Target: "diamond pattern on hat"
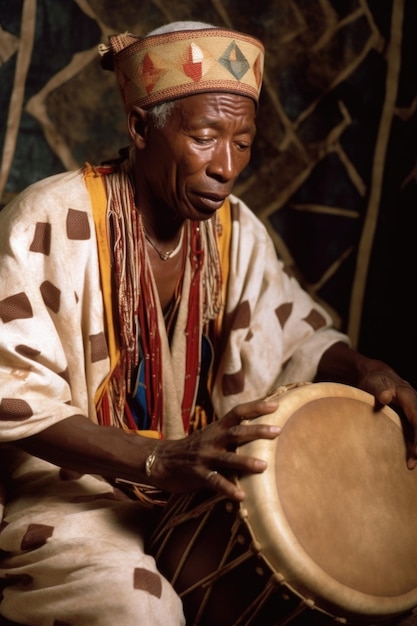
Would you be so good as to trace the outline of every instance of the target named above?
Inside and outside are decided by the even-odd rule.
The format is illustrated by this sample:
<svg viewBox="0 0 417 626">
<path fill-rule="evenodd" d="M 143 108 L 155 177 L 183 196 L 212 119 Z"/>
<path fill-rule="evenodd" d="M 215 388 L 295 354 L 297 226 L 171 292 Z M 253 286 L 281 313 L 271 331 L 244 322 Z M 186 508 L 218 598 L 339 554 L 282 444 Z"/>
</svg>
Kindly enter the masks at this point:
<svg viewBox="0 0 417 626">
<path fill-rule="evenodd" d="M 184 74 L 190 78 L 195 82 L 199 82 L 214 63 L 214 61 L 211 55 L 196 44 L 193 41 L 188 48 L 186 58 L 182 66 Z"/>
<path fill-rule="evenodd" d="M 145 88 L 148 94 L 152 92 L 159 78 L 162 76 L 166 69 L 165 67 L 157 67 L 156 62 L 156 58 L 152 59 L 149 53 L 144 55 L 142 66 L 142 71 L 144 83 Z"/>
<path fill-rule="evenodd" d="M 257 86 L 260 87 L 261 85 L 263 73 L 263 65 L 262 60 L 260 55 L 258 55 L 253 66 L 253 71 L 254 73 Z"/>
<path fill-rule="evenodd" d="M 239 81 L 246 73 L 250 66 L 246 58 L 240 49 L 234 40 L 227 48 L 223 55 L 219 58 L 219 62 Z"/>
<path fill-rule="evenodd" d="M 126 109 L 135 104 L 146 108 L 153 105 L 196 93 L 222 91 L 244 94 L 258 101 L 262 78 L 263 66 L 263 48 L 259 41 L 232 31 L 217 29 L 205 29 L 201 31 L 177 32 L 141 39 L 119 51 L 115 56 L 116 72 Z"/>
</svg>

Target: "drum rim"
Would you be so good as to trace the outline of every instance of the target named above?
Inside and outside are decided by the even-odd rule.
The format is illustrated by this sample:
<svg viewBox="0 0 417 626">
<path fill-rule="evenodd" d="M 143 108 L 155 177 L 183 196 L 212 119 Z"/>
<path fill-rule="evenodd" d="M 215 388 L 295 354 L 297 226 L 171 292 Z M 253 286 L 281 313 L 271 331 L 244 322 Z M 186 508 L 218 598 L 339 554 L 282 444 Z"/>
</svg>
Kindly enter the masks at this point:
<svg viewBox="0 0 417 626">
<path fill-rule="evenodd" d="M 240 505 L 240 515 L 247 525 L 252 536 L 257 542 L 269 532 L 274 532 L 280 536 L 279 546 L 262 546 L 261 555 L 280 581 L 298 595 L 304 596 L 307 591 L 312 597 L 306 599 L 325 611 L 330 611 L 335 615 L 393 616 L 404 613 L 417 605 L 417 588 L 396 596 L 383 597 L 361 592 L 334 579 L 309 557 L 295 536 L 288 522 L 278 497 L 272 496 L 274 501 L 270 500 L 272 494 L 276 493 L 276 487 L 271 485 L 273 474 L 271 471 L 266 481 L 263 474 L 255 474 L 244 476 L 238 480 L 247 497 Z M 274 413 L 250 421 L 283 425 L 289 420 L 288 407 L 295 410 L 304 406 L 306 399 L 310 401 L 328 396 L 356 399 L 374 405 L 375 399 L 367 392 L 339 383 L 313 383 L 306 385 L 294 386 L 279 394 L 279 409 Z M 241 446 L 239 452 L 263 459 L 270 463 L 280 438 L 276 440 L 258 440 Z M 384 407 L 380 411 L 398 427 L 402 428 L 400 419 L 396 412 L 389 407 Z M 262 498 L 269 504 L 260 512 L 259 505 Z M 272 518 L 271 511 L 279 513 L 281 517 L 277 520 Z M 322 593 L 326 588 L 326 596 Z"/>
</svg>

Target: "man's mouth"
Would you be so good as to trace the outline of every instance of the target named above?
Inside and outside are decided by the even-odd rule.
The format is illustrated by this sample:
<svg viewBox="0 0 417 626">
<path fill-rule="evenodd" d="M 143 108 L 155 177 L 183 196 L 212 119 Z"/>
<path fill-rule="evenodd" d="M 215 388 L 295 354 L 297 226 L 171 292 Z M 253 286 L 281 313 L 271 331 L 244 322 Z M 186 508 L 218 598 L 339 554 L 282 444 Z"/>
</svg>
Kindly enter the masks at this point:
<svg viewBox="0 0 417 626">
<path fill-rule="evenodd" d="M 196 195 L 199 201 L 199 205 L 203 208 L 210 210 L 218 210 L 223 204 L 227 196 L 223 194 L 216 194 L 207 192 L 197 192 Z"/>
</svg>

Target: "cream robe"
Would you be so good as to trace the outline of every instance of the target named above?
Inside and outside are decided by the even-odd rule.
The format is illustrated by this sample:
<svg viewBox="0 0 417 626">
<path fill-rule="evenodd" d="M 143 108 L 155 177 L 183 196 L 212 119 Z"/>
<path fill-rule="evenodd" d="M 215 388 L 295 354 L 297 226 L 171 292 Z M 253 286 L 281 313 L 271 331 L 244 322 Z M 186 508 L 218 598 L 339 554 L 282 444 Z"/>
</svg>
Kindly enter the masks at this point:
<svg viewBox="0 0 417 626">
<path fill-rule="evenodd" d="M 0 212 L 0 442 L 8 443 L 34 434 L 74 414 L 83 414 L 96 423 L 95 394 L 110 371 L 95 228 L 91 205 L 81 171 L 56 175 L 31 186 Z M 213 403 L 219 417 L 238 403 L 263 396 L 282 383 L 313 380 L 321 354 L 335 341 L 348 341 L 346 336 L 331 328 L 331 318 L 284 270 L 265 227 L 239 199 L 231 195 L 232 221 L 228 275 L 221 341 L 222 355 L 213 390 Z M 96 547 L 85 545 L 81 557 L 73 554 L 81 532 L 83 542 L 101 532 L 107 539 L 109 509 L 113 519 L 132 515 L 132 503 L 118 502 L 120 495 L 98 477 L 66 477 L 58 468 L 23 454 L 15 455 L 7 470 L 8 453 L 2 453 L 3 472 L 12 475 L 12 485 L 26 495 L 22 501 L 3 496 L 1 502 L 7 504 L 0 540 L 0 549 L 13 552 L 0 569 L 0 576 L 20 573 L 35 581 L 19 589 L 8 587 L 0 608 L 7 617 L 29 624 L 52 624 L 54 619 L 81 625 L 116 623 L 100 614 L 96 623 L 90 613 L 81 618 L 76 608 L 90 604 L 98 592 L 91 581 L 72 589 L 71 577 L 82 570 L 87 559 L 97 559 Z M 116 533 L 128 553 L 137 552 L 136 564 L 129 562 L 119 583 L 122 590 L 132 578 L 131 569 L 144 573 L 133 594 L 136 604 L 147 607 L 147 623 L 166 624 L 167 606 L 173 625 L 182 623 L 181 612 L 167 582 L 162 580 L 155 593 L 153 576 L 159 579 L 151 559 L 142 567 L 143 545 L 127 523 L 125 537 L 122 524 L 116 523 Z M 182 389 L 181 373 L 183 355 L 169 354 L 168 342 L 163 337 L 167 395 Z M 183 434 L 177 410 L 169 412 L 166 435 L 178 437 Z M 102 595 L 118 593 L 122 604 L 131 606 L 131 596 L 125 597 L 108 579 Z M 76 493 L 89 494 L 96 504 L 71 506 Z M 62 567 L 65 571 L 59 592 L 50 584 Z M 137 600 L 138 589 L 146 596 L 159 601 L 156 607 Z M 113 567 L 121 567 L 124 553 L 115 552 Z M 124 626 L 135 623 L 139 609 L 135 604 L 132 621 L 125 617 Z M 34 541 L 32 528 L 46 527 Z M 52 568 L 45 579 L 44 558 Z M 109 567 L 108 559 L 104 558 L 99 568 Z M 64 481 L 69 500 L 64 502 Z M 155 618 L 149 621 L 149 610 Z"/>
</svg>

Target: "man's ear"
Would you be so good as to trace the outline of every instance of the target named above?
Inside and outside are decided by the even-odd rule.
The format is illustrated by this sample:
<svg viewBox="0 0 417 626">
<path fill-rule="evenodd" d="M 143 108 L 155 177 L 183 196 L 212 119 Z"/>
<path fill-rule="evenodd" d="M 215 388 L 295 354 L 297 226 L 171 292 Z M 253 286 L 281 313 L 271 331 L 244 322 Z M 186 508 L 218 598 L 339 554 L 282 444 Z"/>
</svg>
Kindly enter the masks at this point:
<svg viewBox="0 0 417 626">
<path fill-rule="evenodd" d="M 132 106 L 127 115 L 127 125 L 129 134 L 135 145 L 138 149 L 145 147 L 147 138 L 148 122 L 148 111 L 137 106 Z"/>
</svg>

